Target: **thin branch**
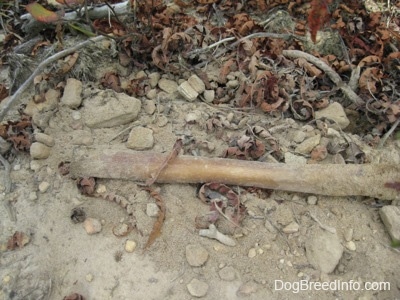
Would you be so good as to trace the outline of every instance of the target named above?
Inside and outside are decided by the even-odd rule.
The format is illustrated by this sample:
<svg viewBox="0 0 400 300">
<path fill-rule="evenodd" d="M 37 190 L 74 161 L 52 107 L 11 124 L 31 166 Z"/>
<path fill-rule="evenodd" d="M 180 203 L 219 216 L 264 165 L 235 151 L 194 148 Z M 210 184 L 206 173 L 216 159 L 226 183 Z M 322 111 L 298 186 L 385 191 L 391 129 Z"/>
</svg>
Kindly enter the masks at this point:
<svg viewBox="0 0 400 300">
<path fill-rule="evenodd" d="M 0 120 L 1 122 L 10 108 L 29 87 L 34 79 L 44 68 L 53 63 L 57 60 L 66 56 L 88 45 L 102 40 L 106 38 L 106 36 L 98 36 L 80 43 L 72 47 L 59 52 L 53 55 L 42 62 L 38 66 L 28 79 L 22 84 L 14 94 L 7 101 L 3 101 L 4 103 L 2 108 L 0 112 Z"/>
<path fill-rule="evenodd" d="M 400 116 L 394 123 L 388 132 L 386 132 L 384 136 L 382 138 L 379 143 L 378 148 L 382 148 L 384 144 L 386 141 L 398 126 L 400 122 Z"/>
<path fill-rule="evenodd" d="M 327 74 L 327 75 L 335 84 L 347 97 L 349 99 L 356 105 L 361 106 L 365 104 L 363 100 L 345 83 L 344 83 L 339 75 L 328 65 L 324 62 L 318 58 L 310 54 L 297 50 L 283 50 L 282 53 L 285 56 L 291 58 L 302 58 L 313 64 L 319 68 Z"/>
</svg>

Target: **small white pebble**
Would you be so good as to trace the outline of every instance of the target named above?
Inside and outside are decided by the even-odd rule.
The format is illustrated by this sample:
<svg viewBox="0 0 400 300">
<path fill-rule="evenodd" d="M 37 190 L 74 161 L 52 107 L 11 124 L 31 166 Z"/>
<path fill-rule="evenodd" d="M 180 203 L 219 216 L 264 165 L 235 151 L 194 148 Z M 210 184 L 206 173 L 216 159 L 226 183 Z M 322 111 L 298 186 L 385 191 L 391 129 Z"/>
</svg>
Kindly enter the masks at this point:
<svg viewBox="0 0 400 300">
<path fill-rule="evenodd" d="M 19 164 L 17 164 L 13 166 L 13 170 L 15 171 L 19 171 L 21 169 L 21 165 Z"/>
<path fill-rule="evenodd" d="M 45 193 L 48 189 L 50 187 L 50 183 L 44 181 L 40 183 L 39 186 L 39 190 L 41 193 Z"/>
<path fill-rule="evenodd" d="M 351 251 L 355 251 L 356 249 L 356 245 L 353 241 L 349 241 L 348 243 L 347 241 L 345 245 L 347 249 Z"/>
<path fill-rule="evenodd" d="M 3 278 L 3 283 L 6 284 L 10 282 L 11 280 L 11 276 L 7 275 L 6 274 Z"/>
<path fill-rule="evenodd" d="M 84 222 L 83 223 L 84 229 L 86 230 L 87 234 L 91 235 L 99 232 L 102 230 L 102 226 L 100 221 L 96 219 L 92 218 L 86 218 Z"/>
<path fill-rule="evenodd" d="M 96 189 L 96 192 L 100 194 L 102 194 L 106 192 L 107 190 L 105 185 L 101 184 L 99 184 Z"/>
<path fill-rule="evenodd" d="M 131 253 L 135 251 L 137 244 L 135 241 L 131 240 L 127 240 L 125 244 L 125 251 L 129 253 Z"/>
<path fill-rule="evenodd" d="M 248 253 L 248 257 L 250 258 L 254 258 L 257 254 L 256 250 L 255 248 L 251 248 Z"/>
<path fill-rule="evenodd" d="M 85 277 L 86 281 L 91 282 L 93 281 L 94 277 L 91 273 L 87 274 Z"/>
</svg>

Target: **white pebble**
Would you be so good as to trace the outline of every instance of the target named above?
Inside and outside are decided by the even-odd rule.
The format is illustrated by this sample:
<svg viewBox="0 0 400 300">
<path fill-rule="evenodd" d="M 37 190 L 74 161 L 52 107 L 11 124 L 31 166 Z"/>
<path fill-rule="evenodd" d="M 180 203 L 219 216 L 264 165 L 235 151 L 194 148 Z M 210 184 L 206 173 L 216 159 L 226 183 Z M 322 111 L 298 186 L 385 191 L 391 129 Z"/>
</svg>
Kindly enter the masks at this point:
<svg viewBox="0 0 400 300">
<path fill-rule="evenodd" d="M 86 218 L 83 224 L 85 231 L 86 229 L 87 234 L 91 235 L 99 232 L 102 230 L 102 226 L 100 221 L 94 218 Z"/>
<path fill-rule="evenodd" d="M 356 244 L 352 241 L 347 241 L 345 245 L 347 249 L 351 251 L 355 251 L 356 249 Z"/>
<path fill-rule="evenodd" d="M 130 253 L 134 252 L 137 246 L 137 243 L 135 241 L 131 240 L 127 240 L 125 244 L 125 251 L 129 253 Z"/>
<path fill-rule="evenodd" d="M 50 187 L 50 183 L 44 181 L 40 183 L 39 186 L 39 190 L 41 193 L 45 193 L 48 189 Z"/>
<path fill-rule="evenodd" d="M 250 258 L 254 258 L 257 254 L 256 250 L 255 248 L 251 248 L 248 253 L 248 257 Z"/>
<path fill-rule="evenodd" d="M 92 282 L 94 278 L 94 276 L 90 273 L 85 276 L 87 282 Z"/>
</svg>

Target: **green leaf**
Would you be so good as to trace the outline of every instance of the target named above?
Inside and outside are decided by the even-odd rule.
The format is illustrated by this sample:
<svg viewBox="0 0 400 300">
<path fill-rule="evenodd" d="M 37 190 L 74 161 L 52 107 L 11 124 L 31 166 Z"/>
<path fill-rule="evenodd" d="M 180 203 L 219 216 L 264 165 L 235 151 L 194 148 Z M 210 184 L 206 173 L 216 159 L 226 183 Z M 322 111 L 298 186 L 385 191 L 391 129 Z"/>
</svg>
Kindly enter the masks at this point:
<svg viewBox="0 0 400 300">
<path fill-rule="evenodd" d="M 60 20 L 60 16 L 55 12 L 48 10 L 38 3 L 31 3 L 26 6 L 26 10 L 31 14 L 34 19 L 40 22 L 47 23 L 53 23 L 59 20 Z"/>
</svg>

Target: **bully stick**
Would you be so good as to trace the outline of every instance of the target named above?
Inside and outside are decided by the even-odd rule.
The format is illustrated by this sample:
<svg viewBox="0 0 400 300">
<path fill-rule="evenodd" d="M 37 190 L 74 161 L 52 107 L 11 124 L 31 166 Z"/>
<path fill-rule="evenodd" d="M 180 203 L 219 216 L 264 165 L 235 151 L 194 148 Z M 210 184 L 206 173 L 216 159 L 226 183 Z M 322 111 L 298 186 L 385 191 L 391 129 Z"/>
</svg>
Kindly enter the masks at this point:
<svg viewBox="0 0 400 300">
<path fill-rule="evenodd" d="M 198 157 L 181 155 L 168 162 L 165 168 L 160 172 L 155 181 L 161 183 L 193 183 L 218 182 L 232 185 L 251 186 L 263 188 L 335 196 L 349 196 L 358 195 L 374 197 L 384 200 L 392 200 L 399 197 L 398 187 L 400 186 L 400 166 L 395 164 L 375 164 L 353 165 L 323 164 L 295 165 L 289 165 L 281 163 L 268 163 L 230 159 Z M 76 152 L 70 166 L 70 174 L 74 177 L 91 177 L 121 179 L 143 182 L 154 177 L 158 169 L 165 161 L 168 155 L 151 152 L 141 152 L 129 150 L 95 149 L 81 149 Z"/>
</svg>

